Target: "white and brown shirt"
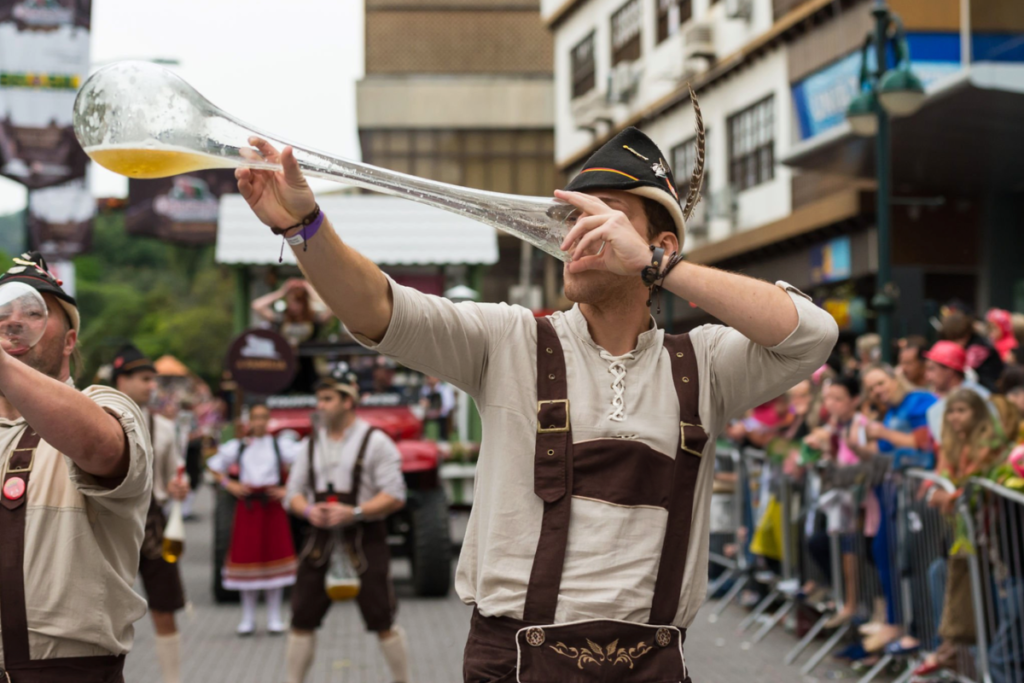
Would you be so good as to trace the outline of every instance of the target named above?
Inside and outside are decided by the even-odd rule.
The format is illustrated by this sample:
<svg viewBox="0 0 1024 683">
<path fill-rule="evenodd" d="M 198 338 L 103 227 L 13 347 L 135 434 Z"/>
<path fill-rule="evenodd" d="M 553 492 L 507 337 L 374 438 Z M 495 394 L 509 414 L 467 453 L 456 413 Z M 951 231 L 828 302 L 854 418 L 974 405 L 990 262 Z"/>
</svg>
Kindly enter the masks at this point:
<svg viewBox="0 0 1024 683">
<path fill-rule="evenodd" d="M 336 493 L 349 493 L 353 488 L 352 476 L 356 460 L 363 442 L 372 425 L 357 417 L 340 439 L 332 439 L 324 428 L 316 429 L 312 435 L 301 442 L 296 459 L 289 476 L 287 500 L 291 500 L 300 493 L 312 501 L 314 492 L 326 492 L 329 484 Z M 406 486 L 401 467 L 401 456 L 395 444 L 384 432 L 377 430 L 370 436 L 364 457 L 357 504 L 362 505 L 383 491 L 399 501 L 406 501 Z M 310 438 L 315 439 L 312 472 L 309 466 L 308 448 Z"/>
<path fill-rule="evenodd" d="M 360 341 L 412 368 L 448 381 L 473 396 L 483 420 L 483 437 L 477 469 L 473 507 L 457 571 L 456 589 L 465 603 L 476 604 L 482 615 L 522 618 L 526 593 L 541 527 L 544 505 L 534 492 L 534 457 L 537 428 L 536 354 L 537 328 L 533 314 L 527 309 L 500 304 L 453 303 L 391 282 L 395 308 L 388 331 L 380 344 Z M 692 527 L 680 603 L 674 625 L 688 627 L 705 597 L 715 438 L 733 418 L 794 386 L 825 362 L 839 334 L 834 320 L 795 288 L 779 283 L 790 294 L 799 314 L 799 325 L 787 339 L 772 349 L 759 346 L 731 328 L 707 324 L 690 332 L 699 371 L 700 415 L 709 438 L 703 454 L 695 496 Z M 639 336 L 635 350 L 614 358 L 594 342 L 583 314 L 578 307 L 551 317 L 565 356 L 574 444 L 597 439 L 635 440 L 674 458 L 679 440 L 679 407 L 662 330 L 653 327 Z M 623 478 L 591 476 L 590 484 L 609 488 L 606 496 L 573 496 L 568 544 L 555 621 L 561 623 L 597 617 L 647 623 L 668 515 L 663 507 L 612 504 Z"/>
<path fill-rule="evenodd" d="M 82 392 L 118 419 L 126 434 L 130 453 L 129 471 L 121 483 L 113 489 L 106 488 L 46 442 L 41 442 L 35 453 L 30 481 L 27 489 L 24 574 L 31 659 L 117 655 L 130 651 L 134 634 L 133 623 L 146 614 L 146 601 L 133 590 L 152 487 L 152 452 L 147 428 L 140 408 L 126 396 L 108 387 L 94 386 Z M 10 455 L 26 427 L 25 419 L 0 419 L 0 481 L 6 474 Z M 4 662 L 0 652 L 0 669 Z"/>
</svg>

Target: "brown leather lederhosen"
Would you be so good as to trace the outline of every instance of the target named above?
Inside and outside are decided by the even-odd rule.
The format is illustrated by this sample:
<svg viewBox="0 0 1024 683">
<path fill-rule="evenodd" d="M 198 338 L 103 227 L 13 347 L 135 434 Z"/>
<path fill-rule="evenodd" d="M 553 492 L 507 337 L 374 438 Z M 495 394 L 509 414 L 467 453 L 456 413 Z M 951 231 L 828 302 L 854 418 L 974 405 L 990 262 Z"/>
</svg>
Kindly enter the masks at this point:
<svg viewBox="0 0 1024 683">
<path fill-rule="evenodd" d="M 686 630 L 672 625 L 678 611 L 689 543 L 695 490 L 703 450 L 708 438 L 699 419 L 698 368 L 690 336 L 665 335 L 664 345 L 669 355 L 680 411 L 679 442 L 673 460 L 634 440 L 604 439 L 573 445 L 565 360 L 560 341 L 549 318 L 537 319 L 537 374 L 538 418 L 534 465 L 535 494 L 545 502 L 541 530 L 527 592 L 523 620 L 484 617 L 474 613 L 463 676 L 468 683 L 509 680 L 524 683 L 566 683 L 689 682 L 682 650 Z M 668 517 L 648 624 L 601 619 L 555 625 L 555 614 L 567 547 L 572 495 L 579 495 L 624 505 L 653 504 L 667 509 Z M 646 468 L 642 473 L 627 469 L 629 460 L 624 449 L 640 451 Z M 614 492 L 609 490 L 606 480 L 624 480 Z"/>
<path fill-rule="evenodd" d="M 158 612 L 171 613 L 183 609 L 186 603 L 183 584 L 177 564 L 168 563 L 163 557 L 163 535 L 167 520 L 162 507 L 153 494 L 146 518 L 144 537 L 140 555 L 139 573 L 143 583 L 149 609 Z M 150 439 L 154 454 L 154 467 L 156 450 L 155 423 L 155 415 L 151 409 L 148 413 L 148 424 Z"/>
<path fill-rule="evenodd" d="M 21 478 L 25 484 L 25 491 L 19 498 L 12 500 L 3 495 L 0 507 L 0 631 L 2 635 L 4 667 L 0 669 L 0 681 L 14 683 L 123 683 L 124 656 L 102 656 L 61 658 L 34 660 L 30 658 L 29 635 L 24 576 L 26 509 L 29 481 L 40 437 L 28 426 L 10 456 L 3 484 L 14 478 Z"/>
<path fill-rule="evenodd" d="M 360 591 L 356 599 L 368 631 L 390 631 L 397 607 L 390 575 L 390 553 L 387 543 L 387 525 L 383 519 L 356 523 L 345 528 L 342 534 L 360 574 Z M 332 549 L 334 534 L 329 530 L 312 528 L 302 553 L 295 586 L 292 593 L 292 627 L 301 630 L 317 630 L 332 603 L 325 590 L 325 581 Z M 363 438 L 352 472 L 352 484 L 350 492 L 315 491 L 315 502 L 335 501 L 350 506 L 357 506 L 364 462 L 370 439 L 376 428 L 371 427 Z M 316 471 L 314 465 L 314 445 L 317 437 L 315 432 L 309 439 L 308 453 L 310 485 L 316 489 Z M 329 473 L 325 472 L 325 479 L 329 479 Z"/>
</svg>

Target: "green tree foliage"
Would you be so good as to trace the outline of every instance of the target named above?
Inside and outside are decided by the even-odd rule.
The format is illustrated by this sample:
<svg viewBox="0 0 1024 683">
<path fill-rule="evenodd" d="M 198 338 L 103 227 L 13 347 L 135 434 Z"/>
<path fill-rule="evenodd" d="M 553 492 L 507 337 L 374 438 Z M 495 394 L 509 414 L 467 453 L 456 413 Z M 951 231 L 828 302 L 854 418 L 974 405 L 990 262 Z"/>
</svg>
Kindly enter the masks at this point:
<svg viewBox="0 0 1024 683">
<path fill-rule="evenodd" d="M 128 235 L 124 229 L 122 213 L 110 213 L 96 216 L 92 253 L 75 258 L 78 299 L 83 323 L 80 347 L 84 357 L 81 380 L 85 383 L 92 380 L 100 366 L 110 361 L 121 344 L 131 341 L 154 360 L 165 354 L 172 354 L 215 387 L 220 377 L 224 355 L 232 337 L 233 284 L 229 269 L 214 264 L 213 247 L 196 248 L 173 245 L 153 239 Z"/>
</svg>

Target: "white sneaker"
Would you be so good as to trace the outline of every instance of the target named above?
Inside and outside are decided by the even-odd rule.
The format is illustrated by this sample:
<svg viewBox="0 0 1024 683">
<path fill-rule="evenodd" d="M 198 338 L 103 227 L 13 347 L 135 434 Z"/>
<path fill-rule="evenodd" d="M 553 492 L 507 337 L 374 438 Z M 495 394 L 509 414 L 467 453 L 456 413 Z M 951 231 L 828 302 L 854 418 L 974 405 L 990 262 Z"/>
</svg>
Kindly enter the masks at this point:
<svg viewBox="0 0 1024 683">
<path fill-rule="evenodd" d="M 240 637 L 247 637 L 252 636 L 255 632 L 255 624 L 253 623 L 241 622 L 236 630 L 236 634 Z"/>
<path fill-rule="evenodd" d="M 280 621 L 275 622 L 268 622 L 267 629 L 269 635 L 274 636 L 279 636 L 284 634 L 287 630 L 287 625 Z"/>
</svg>

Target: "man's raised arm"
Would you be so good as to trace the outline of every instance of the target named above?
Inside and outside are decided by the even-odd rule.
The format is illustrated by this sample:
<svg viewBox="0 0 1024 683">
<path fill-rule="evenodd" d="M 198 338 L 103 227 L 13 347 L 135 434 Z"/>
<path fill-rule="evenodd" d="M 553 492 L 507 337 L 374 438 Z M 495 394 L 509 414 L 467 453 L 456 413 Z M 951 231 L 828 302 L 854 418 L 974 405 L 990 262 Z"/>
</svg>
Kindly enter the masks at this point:
<svg viewBox="0 0 1024 683">
<path fill-rule="evenodd" d="M 126 434 L 118 419 L 87 396 L 65 383 L 41 373 L 0 350 L 0 391 L 9 402 L 36 431 L 42 439 L 75 462 L 83 471 L 100 478 L 111 479 L 123 478 L 129 471 L 131 455 Z"/>
<path fill-rule="evenodd" d="M 350 331 L 379 342 L 384 337 L 391 320 L 393 304 L 389 282 L 381 270 L 369 260 L 343 243 L 325 217 L 321 227 L 304 248 L 301 242 L 293 248 L 301 268 L 326 304 Z M 279 172 L 243 168 L 236 170 L 239 190 L 259 219 L 271 228 L 286 228 L 300 223 L 315 210 L 316 200 L 300 170 L 291 148 L 287 147 L 280 153 L 264 140 L 251 137 L 250 142 L 268 161 L 281 163 L 285 171 Z M 296 227 L 286 232 L 284 237 L 294 237 L 302 232 L 302 228 Z"/>
</svg>

